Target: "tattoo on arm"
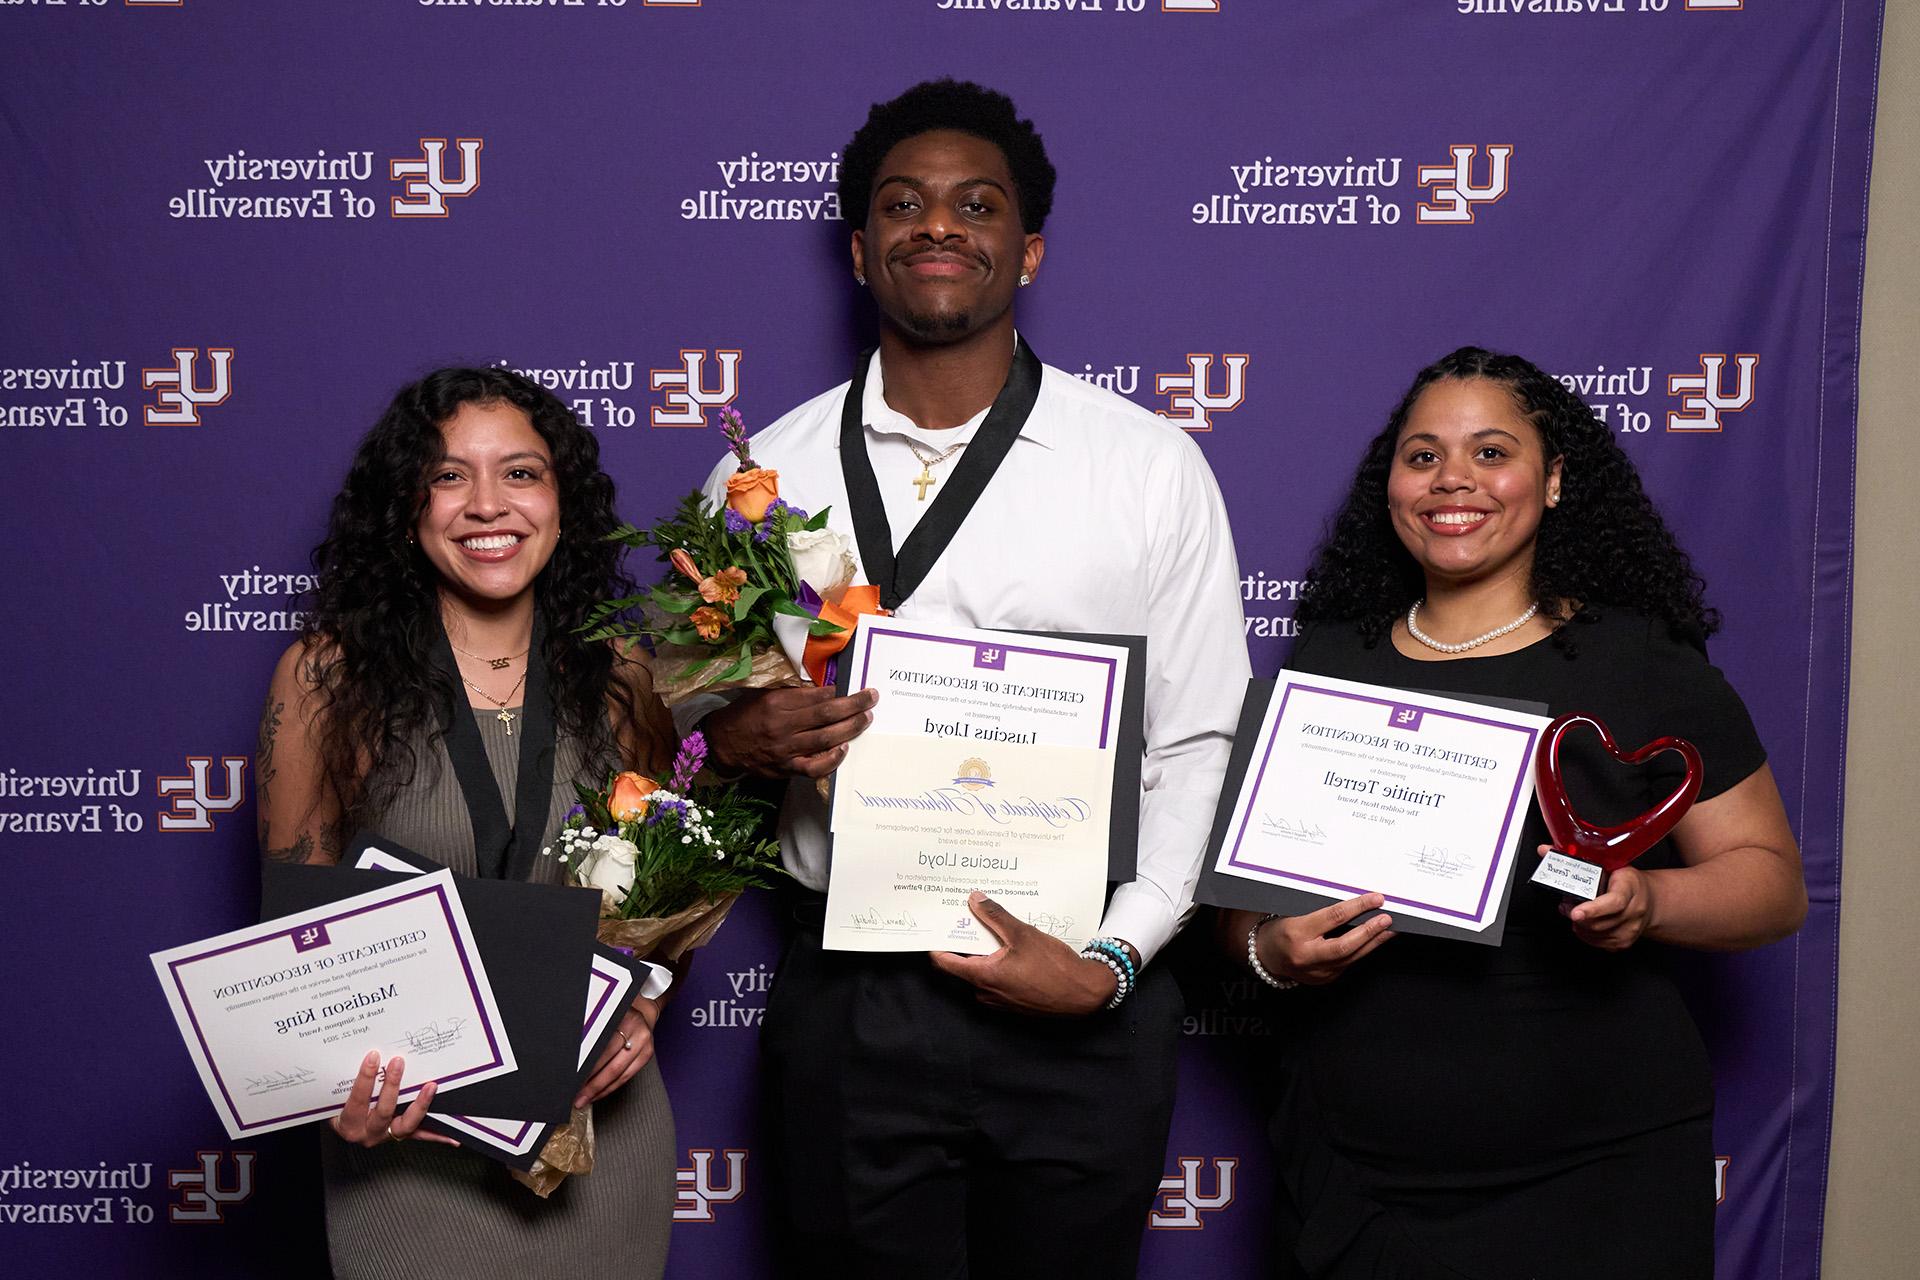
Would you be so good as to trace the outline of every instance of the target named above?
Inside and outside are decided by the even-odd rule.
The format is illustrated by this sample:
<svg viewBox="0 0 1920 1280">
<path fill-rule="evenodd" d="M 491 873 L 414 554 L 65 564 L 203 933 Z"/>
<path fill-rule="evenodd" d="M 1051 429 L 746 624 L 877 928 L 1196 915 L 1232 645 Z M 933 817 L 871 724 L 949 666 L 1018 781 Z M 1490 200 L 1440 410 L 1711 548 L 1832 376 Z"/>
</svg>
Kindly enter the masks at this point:
<svg viewBox="0 0 1920 1280">
<path fill-rule="evenodd" d="M 276 701 L 270 698 L 263 707 L 255 757 L 255 780 L 258 839 L 264 844 L 268 835 L 268 817 L 270 785 L 276 774 L 276 768 L 273 757 L 284 701 Z"/>
<path fill-rule="evenodd" d="M 265 848 L 262 855 L 266 860 L 292 864 L 306 864 L 312 861 L 314 844 L 312 836 L 303 832 L 290 845 L 280 848 Z"/>
</svg>

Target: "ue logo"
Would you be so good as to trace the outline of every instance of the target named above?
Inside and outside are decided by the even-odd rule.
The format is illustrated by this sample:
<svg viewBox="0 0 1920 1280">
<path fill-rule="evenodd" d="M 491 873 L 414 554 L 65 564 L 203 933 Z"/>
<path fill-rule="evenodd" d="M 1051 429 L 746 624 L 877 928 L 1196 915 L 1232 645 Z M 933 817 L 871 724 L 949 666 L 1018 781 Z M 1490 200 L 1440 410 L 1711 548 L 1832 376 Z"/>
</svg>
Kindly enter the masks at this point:
<svg viewBox="0 0 1920 1280">
<path fill-rule="evenodd" d="M 391 198 L 391 215 L 395 217 L 444 217 L 448 215 L 446 198 L 468 196 L 480 186 L 479 154 L 483 147 L 483 139 L 456 139 L 460 160 L 458 177 L 448 178 L 445 167 L 447 140 L 443 138 L 422 138 L 422 158 L 390 161 L 390 177 L 403 183 L 403 195 Z"/>
<path fill-rule="evenodd" d="M 1222 1210 L 1233 1202 L 1237 1158 L 1217 1158 L 1213 1159 L 1215 1190 L 1211 1195 L 1201 1192 L 1201 1170 L 1206 1161 L 1200 1158 L 1181 1157 L 1178 1162 L 1181 1172 L 1168 1174 L 1162 1178 L 1149 1219 L 1150 1227 L 1157 1229 L 1193 1230 L 1205 1227 L 1200 1213 Z"/>
<path fill-rule="evenodd" d="M 1714 1181 L 1715 1201 L 1716 1207 L 1724 1202 L 1726 1197 L 1727 1183 L 1727 1174 L 1731 1162 L 1730 1157 L 1716 1156 L 1714 1160 Z"/>
<path fill-rule="evenodd" d="M 1244 399 L 1245 371 L 1250 359 L 1248 354 L 1228 354 L 1220 357 L 1224 369 L 1222 390 L 1212 390 L 1212 354 L 1191 354 L 1187 355 L 1188 372 L 1181 374 L 1160 374 L 1156 376 L 1156 392 L 1169 396 L 1169 409 L 1156 412 L 1190 432 L 1212 431 L 1211 414 L 1229 412 L 1238 407 Z"/>
<path fill-rule="evenodd" d="M 1417 222 L 1424 224 L 1471 224 L 1475 218 L 1475 205 L 1495 203 L 1507 194 L 1509 161 L 1514 149 L 1510 144 L 1487 145 L 1487 177 L 1484 183 L 1475 182 L 1474 164 L 1479 148 L 1473 145 L 1451 145 L 1452 164 L 1418 167 L 1418 186 L 1431 187 L 1430 202 L 1416 205 Z"/>
<path fill-rule="evenodd" d="M 144 407 L 144 420 L 147 425 L 201 425 L 199 407 L 222 404 L 231 394 L 231 366 L 235 352 L 229 348 L 208 348 L 207 354 L 210 382 L 207 387 L 200 387 L 197 369 L 200 352 L 198 348 L 173 348 L 172 353 L 174 363 L 171 368 L 143 369 L 143 387 L 156 392 L 154 404 Z"/>
<path fill-rule="evenodd" d="M 1721 413 L 1741 412 L 1752 405 L 1755 392 L 1755 371 L 1759 358 L 1757 354 L 1740 353 L 1732 356 L 1738 373 L 1732 391 L 1725 390 L 1724 372 L 1728 357 L 1724 353 L 1700 355 L 1702 373 L 1698 375 L 1669 375 L 1669 394 L 1682 396 L 1682 410 L 1668 412 L 1666 429 L 1670 432 L 1717 432 L 1722 430 Z"/>
<path fill-rule="evenodd" d="M 234 1152 L 235 1173 L 230 1187 L 221 1187 L 220 1168 L 224 1153 L 217 1151 L 199 1151 L 200 1168 L 196 1170 L 170 1170 L 168 1176 L 169 1188 L 181 1189 L 180 1202 L 169 1207 L 169 1217 L 172 1222 L 218 1223 L 224 1221 L 224 1207 L 247 1200 L 253 1194 L 253 1170 L 256 1157 L 254 1152 Z"/>
<path fill-rule="evenodd" d="M 1219 0 L 1162 0 L 1161 8 L 1163 12 L 1182 12 L 1217 13 L 1221 12 Z"/>
<path fill-rule="evenodd" d="M 245 801 L 244 780 L 248 757 L 221 757 L 224 774 L 224 795 L 214 795 L 210 775 L 212 760 L 207 757 L 188 757 L 188 775 L 183 777 L 161 777 L 157 779 L 158 794 L 163 798 L 172 797 L 172 808 L 157 815 L 160 829 L 166 831 L 211 832 L 216 830 L 213 814 L 233 812 Z"/>
<path fill-rule="evenodd" d="M 725 1149 L 726 1179 L 724 1185 L 716 1186 L 712 1177 L 715 1152 L 710 1149 L 689 1149 L 693 1169 L 676 1169 L 677 1200 L 673 1213 L 673 1221 L 711 1222 L 716 1220 L 711 1206 L 739 1200 L 744 1193 L 744 1168 L 748 1153 L 740 1149 Z"/>
<path fill-rule="evenodd" d="M 664 403 L 653 408 L 651 422 L 654 427 L 700 427 L 706 425 L 706 410 L 733 403 L 739 392 L 738 372 L 743 352 L 739 350 L 717 350 L 712 353 L 717 369 L 717 387 L 706 387 L 705 365 L 709 353 L 704 349 L 682 349 L 680 369 L 650 369 L 650 388 L 654 391 L 665 391 Z"/>
</svg>

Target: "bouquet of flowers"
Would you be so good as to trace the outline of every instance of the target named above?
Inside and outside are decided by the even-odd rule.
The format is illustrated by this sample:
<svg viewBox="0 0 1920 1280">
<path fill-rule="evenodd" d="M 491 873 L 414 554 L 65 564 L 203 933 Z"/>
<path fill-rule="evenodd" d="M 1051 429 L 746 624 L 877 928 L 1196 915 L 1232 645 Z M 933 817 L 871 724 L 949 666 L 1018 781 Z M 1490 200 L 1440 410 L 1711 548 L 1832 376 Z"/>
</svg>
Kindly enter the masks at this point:
<svg viewBox="0 0 1920 1280">
<path fill-rule="evenodd" d="M 565 865 L 570 882 L 602 892 L 600 941 L 672 963 L 711 938 L 740 894 L 748 888 L 771 886 L 773 876 L 783 875 L 776 842 L 758 835 L 769 806 L 730 784 L 696 785 L 695 779 L 705 762 L 708 747 L 697 731 L 683 741 L 669 777 L 658 779 L 633 771 L 616 774 L 602 791 L 575 784 L 579 799 L 554 844 L 542 851 Z"/>
<path fill-rule="evenodd" d="M 708 751 L 703 737 L 697 732 L 683 740 L 669 776 L 661 779 L 630 771 L 616 774 L 602 790 L 576 785 L 579 802 L 569 814 L 556 842 L 541 851 L 565 864 L 568 882 L 601 891 L 600 942 L 672 965 L 714 936 L 742 891 L 768 885 L 781 874 L 777 843 L 758 834 L 769 806 L 731 785 L 696 785 Z M 595 1153 L 591 1108 L 582 1108 L 548 1136 L 532 1168 L 512 1175 L 544 1199 L 569 1176 L 591 1172 Z"/>
<path fill-rule="evenodd" d="M 653 547 L 672 572 L 642 595 L 602 602 L 588 618 L 589 639 L 649 637 L 655 649 L 654 686 L 670 707 L 696 693 L 729 688 L 761 688 L 832 681 L 831 662 L 848 641 L 858 613 L 879 611 L 878 588 L 851 584 L 856 568 L 847 539 L 827 527 L 827 511 L 810 514 L 780 499 L 777 473 L 753 462 L 741 414 L 729 406 L 720 411 L 722 433 L 739 466 L 727 483 L 726 503 L 715 510 L 698 490 L 683 499 L 672 517 L 647 530 L 625 525 L 610 536 L 632 547 Z"/>
</svg>

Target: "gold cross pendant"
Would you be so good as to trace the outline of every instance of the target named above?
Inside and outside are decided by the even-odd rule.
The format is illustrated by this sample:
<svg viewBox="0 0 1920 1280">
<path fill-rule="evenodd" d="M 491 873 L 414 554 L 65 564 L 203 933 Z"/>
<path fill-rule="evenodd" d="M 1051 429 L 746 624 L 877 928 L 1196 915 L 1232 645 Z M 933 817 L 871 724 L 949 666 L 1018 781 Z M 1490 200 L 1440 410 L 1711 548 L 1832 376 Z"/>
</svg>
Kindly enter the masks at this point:
<svg viewBox="0 0 1920 1280">
<path fill-rule="evenodd" d="M 511 712 L 503 707 L 499 712 L 496 718 L 503 723 L 506 727 L 505 731 L 507 736 L 512 736 L 512 724 L 515 718 Z"/>
<path fill-rule="evenodd" d="M 930 467 L 923 463 L 922 473 L 911 482 L 918 488 L 918 500 L 925 502 L 927 490 L 936 483 L 930 472 Z"/>
</svg>

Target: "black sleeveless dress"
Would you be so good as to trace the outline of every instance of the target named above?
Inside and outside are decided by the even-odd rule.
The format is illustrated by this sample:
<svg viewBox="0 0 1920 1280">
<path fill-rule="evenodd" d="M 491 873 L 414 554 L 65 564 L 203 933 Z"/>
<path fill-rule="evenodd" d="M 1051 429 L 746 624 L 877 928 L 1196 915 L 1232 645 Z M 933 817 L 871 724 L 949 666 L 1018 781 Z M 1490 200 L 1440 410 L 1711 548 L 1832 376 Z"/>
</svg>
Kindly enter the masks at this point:
<svg viewBox="0 0 1920 1280">
<path fill-rule="evenodd" d="M 1280 1101 L 1270 1129 L 1281 1168 L 1280 1234 L 1295 1276 L 1499 1280 L 1709 1280 L 1713 1271 L 1712 1083 L 1702 1040 L 1653 942 L 1608 954 L 1579 942 L 1557 910 L 1559 896 L 1528 882 L 1547 834 L 1536 806 L 1523 830 L 1503 943 L 1499 948 L 1400 934 L 1326 987 L 1297 989 L 1280 996 Z M 1626 751 L 1665 733 L 1691 739 L 1704 757 L 1703 802 L 1750 776 L 1766 759 L 1743 704 L 1703 653 L 1640 614 L 1611 609 L 1598 622 L 1573 624 L 1574 658 L 1548 639 L 1511 654 L 1433 662 L 1405 658 L 1386 639 L 1368 650 L 1350 627 L 1324 624 L 1304 632 L 1288 665 L 1303 672 L 1442 693 L 1501 695 L 1596 714 Z M 1619 822 L 1648 808 L 1677 784 L 1681 766 L 1671 753 L 1635 771 L 1613 763 L 1590 732 L 1575 731 L 1560 752 L 1576 809 L 1598 823 Z M 1639 859 L 1640 868 L 1676 865 L 1669 841 Z"/>
</svg>

